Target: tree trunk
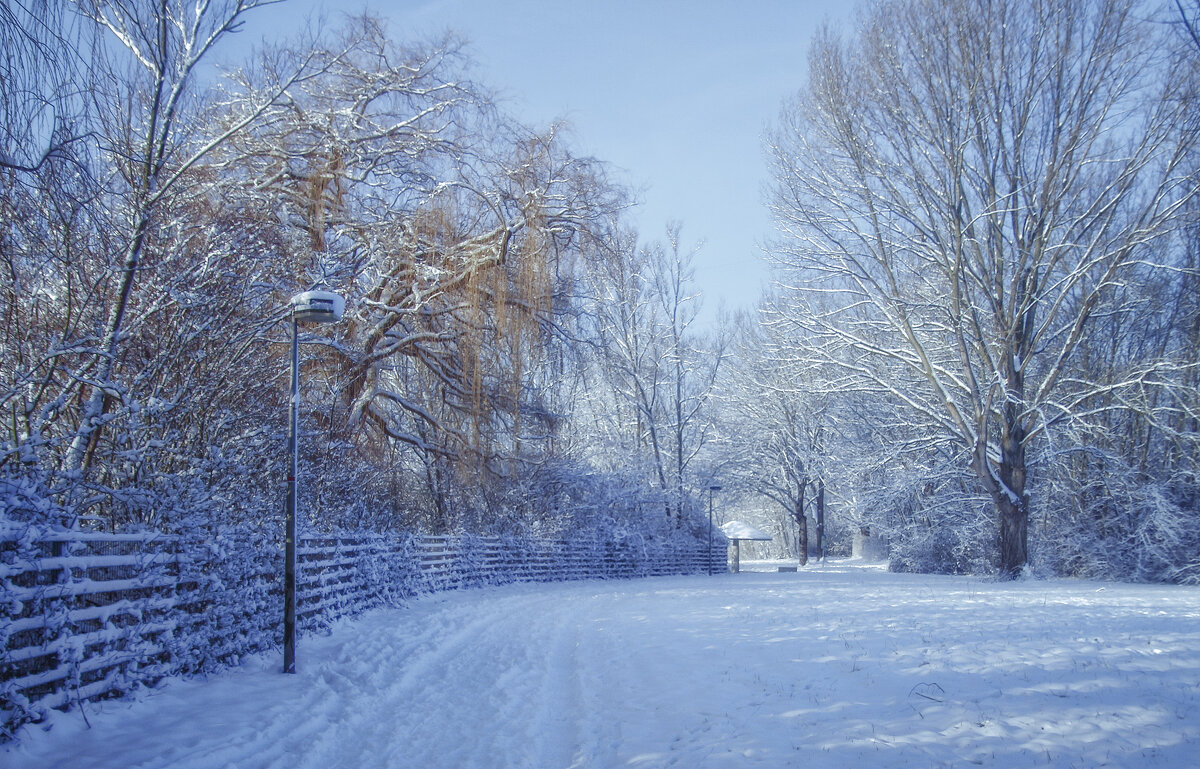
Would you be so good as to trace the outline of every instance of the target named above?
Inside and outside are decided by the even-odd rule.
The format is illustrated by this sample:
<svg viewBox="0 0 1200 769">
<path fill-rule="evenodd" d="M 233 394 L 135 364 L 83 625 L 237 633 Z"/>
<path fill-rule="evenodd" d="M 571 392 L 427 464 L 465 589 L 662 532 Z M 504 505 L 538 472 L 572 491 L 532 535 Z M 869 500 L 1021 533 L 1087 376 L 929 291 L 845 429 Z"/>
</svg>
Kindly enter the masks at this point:
<svg viewBox="0 0 1200 769">
<path fill-rule="evenodd" d="M 802 566 L 807 564 L 808 554 L 808 533 L 807 518 L 803 511 L 803 503 L 801 502 L 796 514 L 796 518 L 799 530 L 798 557 L 799 563 Z"/>
<path fill-rule="evenodd" d="M 1029 497 L 1025 490 L 1027 478 L 1024 438 L 1026 432 L 1009 405 L 1006 409 L 1010 418 L 1001 434 L 1001 460 L 997 469 L 998 485 L 994 485 L 992 494 L 998 517 L 1000 568 L 1001 575 L 1008 578 L 1017 578 L 1028 562 L 1028 529 Z"/>
<path fill-rule="evenodd" d="M 824 542 L 825 520 L 825 492 L 823 480 L 819 479 L 817 483 L 816 514 L 816 554 L 818 561 L 823 560 L 824 556 L 823 544 Z"/>
<path fill-rule="evenodd" d="M 999 519 L 999 534 L 1000 568 L 1001 575 L 1008 578 L 1017 578 L 1028 562 L 1027 538 L 1028 520 L 1028 504 L 1024 498 L 1016 504 L 1006 496 L 997 500 Z"/>
</svg>

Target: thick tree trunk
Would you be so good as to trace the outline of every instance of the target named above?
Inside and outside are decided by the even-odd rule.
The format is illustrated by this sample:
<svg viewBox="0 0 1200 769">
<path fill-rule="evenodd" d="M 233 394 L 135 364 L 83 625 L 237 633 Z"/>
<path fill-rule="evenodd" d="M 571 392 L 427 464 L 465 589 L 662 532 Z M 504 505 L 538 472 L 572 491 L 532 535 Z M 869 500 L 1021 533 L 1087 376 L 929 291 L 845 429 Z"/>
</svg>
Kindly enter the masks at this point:
<svg viewBox="0 0 1200 769">
<path fill-rule="evenodd" d="M 1007 401 L 1003 408 L 1000 438 L 1000 460 L 990 486 L 997 515 L 999 534 L 999 566 L 1001 575 L 1008 578 L 1017 578 L 1028 562 L 1028 530 L 1029 498 L 1026 492 L 1027 476 L 1025 443 L 1028 433 L 1019 409 L 1024 400 L 1024 373 L 1021 355 L 1011 355 L 1007 372 Z M 1023 330 L 1013 348 L 1024 351 L 1026 335 Z M 1032 321 L 1031 316 L 1026 316 L 1022 329 Z"/>
<path fill-rule="evenodd" d="M 996 499 L 996 504 L 998 511 L 1000 567 L 1001 575 L 1008 578 L 1016 578 L 1028 563 L 1027 535 L 1028 527 L 1028 501 L 1023 499 L 1015 503 L 1008 496 Z"/>
<path fill-rule="evenodd" d="M 1001 434 L 1001 460 L 997 469 L 998 487 L 993 490 L 993 498 L 998 517 L 1000 569 L 1002 576 L 1016 578 L 1028 563 L 1028 530 L 1029 498 L 1025 491 L 1027 478 L 1025 449 L 1024 445 L 1025 431 L 1015 414 L 1009 413 L 1010 420 Z"/>
</svg>

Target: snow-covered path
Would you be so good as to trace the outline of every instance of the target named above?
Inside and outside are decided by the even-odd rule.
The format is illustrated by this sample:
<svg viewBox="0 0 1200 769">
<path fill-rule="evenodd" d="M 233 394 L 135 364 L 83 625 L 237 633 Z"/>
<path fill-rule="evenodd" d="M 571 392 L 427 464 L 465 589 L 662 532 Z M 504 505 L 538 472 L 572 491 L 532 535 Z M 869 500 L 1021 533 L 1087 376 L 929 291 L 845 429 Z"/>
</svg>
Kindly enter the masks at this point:
<svg viewBox="0 0 1200 769">
<path fill-rule="evenodd" d="M 260 658 L 208 681 L 176 681 L 135 701 L 88 708 L 91 730 L 74 714 L 58 716 L 49 732 L 27 728 L 18 747 L 0 751 L 0 767 L 283 769 L 564 769 L 568 767 L 796 767 L 1056 766 L 1195 767 L 1200 757 L 1200 589 L 1073 582 L 988 583 L 970 579 L 898 575 L 852 563 L 805 569 L 797 574 L 756 573 L 703 577 L 511 586 L 427 597 L 404 609 L 373 612 L 322 637 L 301 639 L 298 676 L 280 675 L 277 657 Z"/>
</svg>

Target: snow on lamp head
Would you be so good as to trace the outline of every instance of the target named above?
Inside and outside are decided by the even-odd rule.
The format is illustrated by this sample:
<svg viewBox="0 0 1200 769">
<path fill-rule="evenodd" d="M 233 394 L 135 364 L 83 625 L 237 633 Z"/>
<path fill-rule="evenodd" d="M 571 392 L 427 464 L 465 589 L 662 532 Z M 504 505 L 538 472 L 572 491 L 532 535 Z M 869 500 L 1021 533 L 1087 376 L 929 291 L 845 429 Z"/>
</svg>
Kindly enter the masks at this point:
<svg viewBox="0 0 1200 769">
<path fill-rule="evenodd" d="M 332 323 L 341 319 L 345 308 L 345 299 L 337 294 L 325 291 L 314 290 L 304 292 L 293 296 L 290 301 L 294 321 L 301 322 Z"/>
</svg>

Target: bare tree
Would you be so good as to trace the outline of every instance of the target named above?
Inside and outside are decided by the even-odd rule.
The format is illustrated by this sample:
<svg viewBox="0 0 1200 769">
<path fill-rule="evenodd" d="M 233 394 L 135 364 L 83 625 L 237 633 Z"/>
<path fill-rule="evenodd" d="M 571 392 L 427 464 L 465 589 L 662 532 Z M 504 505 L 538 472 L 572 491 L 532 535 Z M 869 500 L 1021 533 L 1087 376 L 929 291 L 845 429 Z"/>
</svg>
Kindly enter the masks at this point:
<svg viewBox="0 0 1200 769">
<path fill-rule="evenodd" d="M 94 45 L 88 28 L 66 3 L 49 0 L 30 0 L 23 3 L 4 3 L 0 10 L 0 168 L 29 173 L 36 172 L 52 160 L 74 160 L 80 149 L 77 145 L 88 137 L 87 112 L 87 74 Z"/>
<path fill-rule="evenodd" d="M 667 369 L 667 388 L 665 400 L 668 410 L 666 426 L 670 437 L 671 452 L 669 462 L 672 485 L 670 492 L 676 520 L 681 522 L 689 468 L 711 438 L 711 422 L 706 409 L 723 362 L 729 338 L 721 331 L 703 341 L 693 328 L 699 311 L 699 298 L 692 287 L 694 276 L 693 263 L 700 246 L 689 253 L 683 251 L 680 239 L 681 225 L 673 224 L 668 227 L 666 249 L 654 251 L 651 262 L 653 285 L 662 314 L 663 324 L 661 330 Z"/>
<path fill-rule="evenodd" d="M 776 504 L 782 516 L 778 530 L 796 532 L 796 557 L 805 565 L 810 549 L 822 553 L 824 529 L 824 491 L 830 463 L 826 462 L 833 425 L 830 389 L 820 379 L 821 364 L 809 362 L 797 355 L 798 347 L 788 324 L 773 322 L 770 298 L 760 304 L 758 318 L 742 317 L 738 325 L 737 343 L 718 390 L 723 474 L 739 486 Z M 810 546 L 810 519 L 816 522 L 815 548 Z"/>
<path fill-rule="evenodd" d="M 1174 0 L 1174 4 L 1178 14 L 1178 22 L 1199 52 L 1200 50 L 1200 3 L 1195 0 L 1188 2 L 1184 0 Z"/>
<path fill-rule="evenodd" d="M 225 260 L 210 250 L 204 253 L 192 249 L 205 239 L 197 236 L 197 222 L 187 222 L 176 215 L 200 213 L 208 180 L 197 173 L 201 160 L 269 108 L 271 99 L 246 112 L 243 121 L 214 132 L 202 130 L 197 118 L 202 62 L 245 15 L 268 0 L 222 0 L 197 5 L 179 2 L 107 2 L 106 0 L 4 6 L 5 181 L 23 194 L 4 197 L 13 207 L 5 211 L 3 292 L 5 319 L 8 321 L 1 365 L 5 389 L 0 393 L 9 429 L 0 452 L 0 467 L 16 459 L 58 476 L 76 514 L 100 500 L 117 498 L 119 487 L 156 475 L 149 444 L 164 445 L 162 437 L 151 437 L 147 425 L 175 409 L 177 402 L 166 391 L 181 381 L 170 371 L 171 343 L 159 335 L 169 328 L 181 331 L 195 319 L 196 305 L 207 284 L 221 278 L 206 271 Z M 185 338 L 189 344 L 198 339 L 195 325 Z M 274 95 L 303 75 L 295 73 Z M 140 492 L 120 491 L 128 500 Z"/>
<path fill-rule="evenodd" d="M 203 157 L 258 118 L 302 71 L 298 71 L 266 100 L 221 133 L 190 142 L 194 127 L 187 118 L 199 66 L 221 39 L 238 26 L 246 13 L 275 0 L 226 0 L 194 6 L 181 2 L 143 3 L 117 3 L 106 0 L 78 0 L 78 13 L 98 29 L 107 52 L 93 96 L 110 105 L 97 111 L 102 127 L 101 153 L 107 154 L 113 174 L 109 183 L 116 194 L 109 202 L 119 208 L 116 279 L 109 284 L 110 294 L 105 297 L 106 313 L 96 350 L 71 376 L 80 386 L 82 407 L 78 427 L 64 461 L 67 471 L 85 470 L 106 422 L 107 411 L 122 389 L 114 380 L 123 337 L 127 336 L 127 314 L 160 206 Z"/>
<path fill-rule="evenodd" d="M 711 437 L 711 422 L 706 409 L 725 355 L 727 339 L 720 333 L 706 339 L 695 328 L 700 298 L 693 288 L 695 251 L 682 250 L 679 224 L 668 226 L 666 243 L 654 243 L 638 248 L 635 237 L 628 233 L 620 258 L 600 262 L 592 277 L 597 301 L 594 311 L 600 355 L 601 374 L 612 389 L 618 414 L 630 417 L 622 427 L 628 434 L 627 446 L 646 459 L 665 498 L 666 516 L 681 524 L 685 500 L 692 489 L 691 467 Z"/>
<path fill-rule="evenodd" d="M 1013 576 L 1027 564 L 1030 503 L 1029 454 L 1054 422 L 1078 417 L 1094 391 L 1063 386 L 1070 364 L 1096 316 L 1133 267 L 1151 257 L 1194 193 L 1193 168 L 1186 161 L 1196 131 L 1184 120 L 1195 66 L 1148 23 L 1138 3 L 1127 0 L 1057 0 L 982 2 L 971 0 L 898 0 L 879 4 L 866 16 L 858 36 L 845 43 L 826 31 L 813 42 L 809 87 L 786 108 L 770 146 L 776 183 L 772 205 L 782 236 L 778 254 L 796 298 L 796 317 L 838 343 L 822 352 L 867 387 L 901 402 L 933 431 L 952 437 L 997 510 L 1000 570 Z M 830 312 L 804 296 L 837 296 Z M 1134 380 L 1147 376 L 1148 367 L 1129 373 Z"/>
</svg>

